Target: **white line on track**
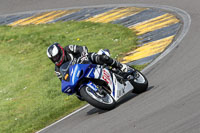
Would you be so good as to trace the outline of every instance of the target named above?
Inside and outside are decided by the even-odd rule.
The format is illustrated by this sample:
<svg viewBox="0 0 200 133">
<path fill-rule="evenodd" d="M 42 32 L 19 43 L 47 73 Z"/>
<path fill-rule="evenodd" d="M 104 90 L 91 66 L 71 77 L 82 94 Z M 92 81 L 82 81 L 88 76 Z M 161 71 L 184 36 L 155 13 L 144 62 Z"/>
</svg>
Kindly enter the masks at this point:
<svg viewBox="0 0 200 133">
<path fill-rule="evenodd" d="M 75 111 L 70 114 L 59 120 L 44 128 L 39 131 L 35 132 L 37 133 L 41 132 L 50 127 L 58 123 L 67 118 L 68 118 L 73 115 L 76 114 L 76 113 L 81 111 L 82 110 L 83 110 L 89 106 L 89 104 L 86 105 L 79 109 Z"/>
</svg>

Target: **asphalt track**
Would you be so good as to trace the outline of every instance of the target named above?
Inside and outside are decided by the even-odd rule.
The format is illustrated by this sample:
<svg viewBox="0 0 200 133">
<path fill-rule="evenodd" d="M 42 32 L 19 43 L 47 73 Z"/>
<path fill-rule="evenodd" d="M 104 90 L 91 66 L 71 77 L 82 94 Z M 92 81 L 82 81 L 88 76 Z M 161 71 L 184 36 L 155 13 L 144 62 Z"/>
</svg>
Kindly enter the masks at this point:
<svg viewBox="0 0 200 133">
<path fill-rule="evenodd" d="M 129 96 L 126 101 L 121 104 L 114 110 L 106 112 L 96 109 L 90 106 L 53 126 L 43 131 L 43 132 L 54 133 L 61 133 L 65 132 L 70 133 L 79 133 L 77 132 L 86 133 L 103 133 L 101 132 L 110 133 L 123 133 L 121 132 L 130 133 L 200 133 L 200 89 L 199 85 L 200 77 L 200 60 L 199 62 L 200 54 L 200 44 L 199 46 L 200 39 L 199 35 L 200 29 L 200 1 L 196 0 L 147 0 L 112 0 L 108 1 L 104 0 L 83 0 L 79 1 L 67 0 L 45 0 L 41 1 L 37 0 L 9 0 L 5 1 L 1 0 L 0 9 L 0 14 L 4 14 L 25 11 L 58 8 L 72 7 L 94 5 L 117 4 L 143 4 L 166 5 L 179 8 L 184 10 L 190 14 L 192 22 L 189 31 L 177 47 L 173 49 L 170 53 L 161 60 L 143 72 L 149 80 L 150 90 L 138 96 Z"/>
</svg>

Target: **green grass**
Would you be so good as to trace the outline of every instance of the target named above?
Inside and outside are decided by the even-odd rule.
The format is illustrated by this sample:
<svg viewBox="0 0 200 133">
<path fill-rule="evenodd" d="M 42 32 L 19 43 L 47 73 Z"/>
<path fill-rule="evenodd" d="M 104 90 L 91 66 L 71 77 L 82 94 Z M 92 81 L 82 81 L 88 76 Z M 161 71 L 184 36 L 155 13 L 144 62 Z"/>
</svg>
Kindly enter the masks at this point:
<svg viewBox="0 0 200 133">
<path fill-rule="evenodd" d="M 44 127 L 58 119 L 70 113 L 84 105 L 85 105 L 85 102 L 81 102 L 74 96 L 68 96 L 61 92 L 61 84 L 54 73 L 54 66 L 46 55 L 46 50 L 48 46 L 54 42 L 58 42 L 63 46 L 70 44 L 85 45 L 88 47 L 89 51 L 97 52 L 101 48 L 109 48 L 113 57 L 120 55 L 134 49 L 137 41 L 134 33 L 130 30 L 122 26 L 110 24 L 104 24 L 85 22 L 75 22 L 70 22 L 52 24 L 22 26 L 16 27 L 0 26 L 0 101 L 0 133 L 27 133 L 36 131 Z"/>
<path fill-rule="evenodd" d="M 145 63 L 147 64 L 139 65 L 135 65 L 131 66 L 138 70 L 140 71 L 148 65 L 150 63 Z"/>
</svg>

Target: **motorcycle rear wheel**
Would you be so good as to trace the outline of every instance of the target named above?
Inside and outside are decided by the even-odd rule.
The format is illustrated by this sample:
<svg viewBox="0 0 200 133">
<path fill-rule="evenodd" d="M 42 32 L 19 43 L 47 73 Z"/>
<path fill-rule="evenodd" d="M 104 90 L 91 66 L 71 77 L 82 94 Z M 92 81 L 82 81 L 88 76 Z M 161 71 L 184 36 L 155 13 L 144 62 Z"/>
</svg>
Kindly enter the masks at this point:
<svg viewBox="0 0 200 133">
<path fill-rule="evenodd" d="M 94 90 L 87 86 L 83 86 L 80 90 L 80 93 L 81 95 L 84 99 L 86 101 L 93 106 L 100 109 L 105 110 L 110 110 L 114 108 L 115 108 L 116 104 L 115 100 L 112 97 L 107 91 L 103 90 L 101 91 L 103 91 L 101 95 L 99 92 L 95 92 Z"/>
<path fill-rule="evenodd" d="M 148 87 L 148 80 L 146 78 L 140 71 L 136 70 L 135 69 L 136 73 L 134 74 L 134 78 L 131 82 L 134 87 L 134 90 L 131 92 L 138 94 L 142 93 L 146 91 Z"/>
</svg>

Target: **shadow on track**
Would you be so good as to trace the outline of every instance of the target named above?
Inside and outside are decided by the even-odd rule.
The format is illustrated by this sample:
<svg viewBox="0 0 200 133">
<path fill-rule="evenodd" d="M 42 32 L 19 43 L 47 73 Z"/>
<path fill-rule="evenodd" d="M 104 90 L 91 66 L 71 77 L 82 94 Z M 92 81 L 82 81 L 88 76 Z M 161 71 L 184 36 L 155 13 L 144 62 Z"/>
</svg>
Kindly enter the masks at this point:
<svg viewBox="0 0 200 133">
<path fill-rule="evenodd" d="M 116 108 L 120 106 L 122 104 L 132 99 L 133 98 L 134 98 L 140 94 L 128 93 L 127 95 L 118 102 L 117 103 Z M 87 112 L 87 115 L 100 114 L 102 114 L 107 112 L 110 110 L 102 110 L 94 107 L 94 108 Z M 154 86 L 150 86 L 150 88 L 149 86 L 146 92 L 143 92 L 145 93 L 150 90 L 154 88 Z"/>
</svg>

